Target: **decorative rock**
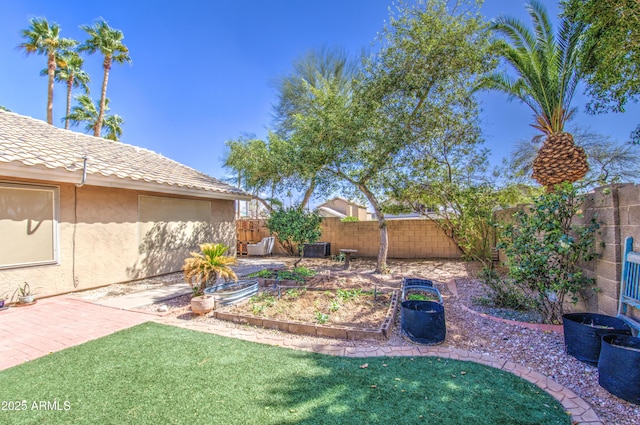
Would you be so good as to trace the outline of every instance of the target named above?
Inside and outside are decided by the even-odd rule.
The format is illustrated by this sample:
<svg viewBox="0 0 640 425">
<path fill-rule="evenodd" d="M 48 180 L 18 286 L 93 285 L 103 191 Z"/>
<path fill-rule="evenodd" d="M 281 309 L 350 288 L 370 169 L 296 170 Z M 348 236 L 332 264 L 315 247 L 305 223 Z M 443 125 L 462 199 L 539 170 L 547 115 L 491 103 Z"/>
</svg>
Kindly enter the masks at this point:
<svg viewBox="0 0 640 425">
<path fill-rule="evenodd" d="M 169 309 L 167 305 L 165 304 L 161 305 L 157 308 L 158 313 L 159 312 L 167 312 Z"/>
</svg>

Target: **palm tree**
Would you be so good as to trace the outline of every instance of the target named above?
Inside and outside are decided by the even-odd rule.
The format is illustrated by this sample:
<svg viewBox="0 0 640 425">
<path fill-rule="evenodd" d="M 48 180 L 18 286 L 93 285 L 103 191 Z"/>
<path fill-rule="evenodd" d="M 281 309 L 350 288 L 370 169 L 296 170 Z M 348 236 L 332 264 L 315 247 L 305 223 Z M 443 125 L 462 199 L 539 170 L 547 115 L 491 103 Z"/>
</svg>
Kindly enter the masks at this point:
<svg viewBox="0 0 640 425">
<path fill-rule="evenodd" d="M 517 74 L 517 78 L 513 78 L 505 73 L 494 73 L 484 80 L 480 87 L 501 91 L 529 106 L 535 114 L 535 124 L 531 125 L 542 133 L 538 138 L 547 136 L 533 163 L 533 178 L 548 190 L 552 190 L 555 185 L 565 181 L 574 182 L 584 177 L 589 169 L 584 150 L 574 144 L 572 135 L 564 131 L 564 126 L 574 113 L 571 104 L 579 78 L 577 63 L 579 48 L 579 38 L 585 28 L 583 24 L 562 18 L 557 40 L 553 34 L 547 11 L 538 0 L 530 0 L 526 7 L 533 23 L 533 32 L 518 20 L 507 17 L 500 17 L 495 20 L 491 28 L 503 37 L 495 43 L 500 56 L 511 65 Z"/>
<path fill-rule="evenodd" d="M 122 126 L 124 122 L 123 118 L 116 114 L 114 115 L 105 115 L 103 129 L 107 129 L 104 138 L 109 140 L 118 141 L 122 135 Z"/>
<path fill-rule="evenodd" d="M 34 53 L 46 55 L 47 59 L 48 90 L 47 107 L 47 120 L 48 124 L 53 125 L 53 93 L 54 77 L 57 64 L 56 57 L 61 50 L 70 48 L 77 44 L 75 40 L 64 38 L 60 38 L 60 28 L 56 23 L 49 24 L 46 18 L 32 18 L 30 21 L 30 27 L 21 31 L 21 35 L 26 40 L 17 47 L 24 50 L 27 55 Z"/>
<path fill-rule="evenodd" d="M 89 91 L 90 78 L 88 73 L 82 69 L 84 61 L 77 52 L 70 50 L 65 50 L 56 58 L 57 66 L 55 73 L 55 81 L 65 83 L 67 87 L 67 96 L 65 122 L 65 129 L 69 129 L 69 121 L 66 117 L 70 115 L 71 111 L 72 90 L 80 86 L 87 95 Z M 41 75 L 47 75 L 48 69 L 41 70 Z"/>
<path fill-rule="evenodd" d="M 128 49 L 122 42 L 124 36 L 122 31 L 111 28 L 103 18 L 99 18 L 93 26 L 84 25 L 80 27 L 89 34 L 89 38 L 85 43 L 80 46 L 79 51 L 91 54 L 99 51 L 104 57 L 103 66 L 104 72 L 98 117 L 95 123 L 94 132 L 94 137 L 99 137 L 101 133 L 101 129 L 105 118 L 106 106 L 106 94 L 109 75 L 113 62 L 121 64 L 126 62 L 131 63 Z"/>
<path fill-rule="evenodd" d="M 88 133 L 93 132 L 99 115 L 98 108 L 91 98 L 87 95 L 80 95 L 76 97 L 78 104 L 73 107 L 69 115 L 63 118 L 69 121 L 73 127 L 84 123 L 84 130 Z M 122 125 L 125 121 L 118 115 L 105 115 L 104 120 L 104 127 L 107 131 L 105 138 L 117 142 L 122 135 Z M 105 112 L 109 112 L 109 98 L 105 99 Z"/>
</svg>

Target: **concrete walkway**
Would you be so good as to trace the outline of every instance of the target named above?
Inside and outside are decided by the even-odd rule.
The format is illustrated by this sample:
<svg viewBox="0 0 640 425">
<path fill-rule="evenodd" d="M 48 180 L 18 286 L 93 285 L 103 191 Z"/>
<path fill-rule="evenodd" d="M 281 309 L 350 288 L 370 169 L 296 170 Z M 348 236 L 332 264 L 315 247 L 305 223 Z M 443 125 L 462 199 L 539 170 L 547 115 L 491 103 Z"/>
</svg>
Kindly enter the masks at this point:
<svg viewBox="0 0 640 425">
<path fill-rule="evenodd" d="M 538 386 L 557 399 L 570 414 L 575 424 L 602 425 L 600 419 L 592 408 L 572 391 L 543 375 L 520 365 L 488 356 L 446 346 L 348 347 L 308 343 L 285 335 L 273 336 L 223 323 L 213 325 L 197 321 L 182 320 L 171 316 L 163 317 L 99 305 L 77 299 L 61 296 L 40 300 L 34 305 L 26 307 L 13 307 L 0 313 L 0 370 L 5 369 L 68 347 L 74 346 L 150 320 L 166 324 L 224 336 L 311 352 L 351 357 L 392 356 L 435 356 L 465 361 L 471 361 L 508 371 Z"/>
<path fill-rule="evenodd" d="M 192 293 L 191 285 L 185 283 L 181 283 L 161 287 L 108 299 L 95 301 L 96 304 L 116 308 L 130 310 L 146 305 L 163 301 L 183 295 Z M 243 278 L 250 274 L 266 269 L 273 269 L 284 268 L 285 264 L 282 262 L 274 261 L 268 258 L 256 258 L 252 257 L 246 259 L 240 258 L 235 266 L 231 267 L 239 278 Z"/>
</svg>

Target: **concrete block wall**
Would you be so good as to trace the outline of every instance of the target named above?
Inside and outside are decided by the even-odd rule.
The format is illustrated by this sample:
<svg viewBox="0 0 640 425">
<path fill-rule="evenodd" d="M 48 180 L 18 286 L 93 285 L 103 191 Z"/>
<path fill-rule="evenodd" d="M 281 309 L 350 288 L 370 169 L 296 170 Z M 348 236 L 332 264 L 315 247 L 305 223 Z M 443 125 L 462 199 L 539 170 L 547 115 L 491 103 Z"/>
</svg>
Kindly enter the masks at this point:
<svg viewBox="0 0 640 425">
<path fill-rule="evenodd" d="M 461 253 L 451 239 L 433 222 L 429 220 L 422 220 L 409 219 L 405 220 L 387 220 L 387 225 L 389 245 L 388 258 L 461 258 Z M 322 241 L 331 243 L 332 254 L 338 254 L 340 249 L 354 249 L 358 250 L 357 256 L 377 257 L 378 253 L 380 233 L 377 221 L 342 222 L 336 218 L 326 218 L 322 224 Z"/>
<path fill-rule="evenodd" d="M 406 220 L 393 220 L 387 221 L 389 244 L 388 258 L 461 258 L 461 253 L 451 239 L 436 224 L 429 220 L 421 220 L 410 219 Z M 340 249 L 355 249 L 359 251 L 355 256 L 377 257 L 379 248 L 379 230 L 377 221 L 342 222 L 337 218 L 325 218 L 322 223 L 322 235 L 320 242 L 330 242 L 332 255 L 337 255 Z M 262 222 L 260 227 L 259 238 L 269 236 L 269 232 Z M 276 242 L 273 253 L 284 254 Z"/>
</svg>

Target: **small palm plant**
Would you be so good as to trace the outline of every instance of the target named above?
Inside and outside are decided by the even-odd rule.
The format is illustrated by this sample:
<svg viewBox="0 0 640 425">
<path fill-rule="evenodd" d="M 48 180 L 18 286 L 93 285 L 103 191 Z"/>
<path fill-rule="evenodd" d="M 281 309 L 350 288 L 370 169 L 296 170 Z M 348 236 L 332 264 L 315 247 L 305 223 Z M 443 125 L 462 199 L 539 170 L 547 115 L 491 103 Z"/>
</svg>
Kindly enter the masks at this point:
<svg viewBox="0 0 640 425">
<path fill-rule="evenodd" d="M 237 280 L 237 276 L 229 266 L 236 263 L 236 258 L 225 255 L 230 247 L 223 244 L 206 243 L 199 245 L 201 252 L 192 252 L 191 257 L 186 259 L 183 268 L 185 279 L 192 287 L 194 292 L 194 296 L 200 296 L 204 295 L 204 291 L 208 286 L 212 286 L 218 278 L 222 278 L 226 280 L 232 279 Z"/>
</svg>

